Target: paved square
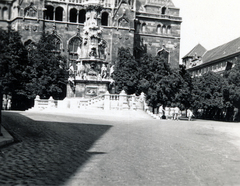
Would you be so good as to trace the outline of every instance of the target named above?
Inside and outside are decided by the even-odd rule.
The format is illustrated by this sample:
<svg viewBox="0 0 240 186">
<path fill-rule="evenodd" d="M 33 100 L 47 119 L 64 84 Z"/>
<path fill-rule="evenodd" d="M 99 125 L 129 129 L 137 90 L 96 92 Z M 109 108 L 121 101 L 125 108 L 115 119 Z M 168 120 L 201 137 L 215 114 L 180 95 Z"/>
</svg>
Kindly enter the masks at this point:
<svg viewBox="0 0 240 186">
<path fill-rule="evenodd" d="M 83 111 L 79 113 L 58 113 L 8 112 L 3 112 L 3 121 L 21 142 L 12 145 L 1 149 L 4 155 L 0 157 L 0 185 L 27 185 L 132 185 L 240 185 L 240 123 L 230 123 L 200 120 L 191 122 L 187 121 L 155 120 L 141 111 L 134 111 L 117 113 L 113 111 L 108 113 L 95 111 L 89 112 Z"/>
</svg>

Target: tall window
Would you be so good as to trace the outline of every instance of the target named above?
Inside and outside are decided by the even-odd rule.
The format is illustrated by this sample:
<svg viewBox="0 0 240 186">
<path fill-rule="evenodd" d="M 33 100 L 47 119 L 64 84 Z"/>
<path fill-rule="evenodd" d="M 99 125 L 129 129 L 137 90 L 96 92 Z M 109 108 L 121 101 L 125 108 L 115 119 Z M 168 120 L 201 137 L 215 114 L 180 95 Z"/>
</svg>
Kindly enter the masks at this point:
<svg viewBox="0 0 240 186">
<path fill-rule="evenodd" d="M 159 51 L 158 51 L 157 55 L 160 56 L 161 56 L 167 61 L 165 62 L 169 62 L 169 52 L 165 49 L 164 48 L 162 49 Z"/>
<path fill-rule="evenodd" d="M 77 10 L 74 8 L 70 10 L 70 22 L 77 22 Z"/>
<path fill-rule="evenodd" d="M 61 47 L 61 43 L 60 39 L 55 36 L 54 39 L 54 44 L 56 48 L 56 51 L 59 52 L 60 52 Z"/>
<path fill-rule="evenodd" d="M 165 34 L 166 34 L 166 26 L 164 24 L 162 28 L 162 33 Z"/>
<path fill-rule="evenodd" d="M 171 34 L 171 27 L 170 24 L 167 28 L 167 34 Z"/>
<path fill-rule="evenodd" d="M 68 46 L 69 52 L 69 57 L 71 61 L 79 59 L 78 58 L 78 53 L 77 53 L 81 46 L 81 42 L 82 42 L 80 38 L 79 37 L 76 37 L 72 38 L 69 42 L 69 48 Z"/>
<path fill-rule="evenodd" d="M 53 6 L 46 6 L 45 17 L 45 19 L 49 20 L 53 20 Z"/>
<path fill-rule="evenodd" d="M 86 11 L 83 9 L 79 11 L 79 23 L 84 23 L 86 19 Z"/>
<path fill-rule="evenodd" d="M 142 26 L 142 32 L 146 32 L 146 23 L 143 23 Z"/>
<path fill-rule="evenodd" d="M 165 15 L 166 13 L 166 7 L 162 7 L 161 12 L 161 14 Z"/>
<path fill-rule="evenodd" d="M 101 23 L 103 26 L 108 26 L 108 13 L 107 12 L 103 12 L 102 14 Z"/>
<path fill-rule="evenodd" d="M 6 7 L 5 6 L 2 10 L 2 16 L 3 20 L 8 20 L 8 8 Z"/>
<path fill-rule="evenodd" d="M 54 49 L 51 51 L 55 53 L 60 53 L 61 51 L 61 40 L 55 35 L 50 35 L 49 38 L 48 38 L 52 45 L 53 44 L 54 45 Z"/>
<path fill-rule="evenodd" d="M 161 25 L 158 25 L 157 28 L 157 34 L 161 34 Z"/>
<path fill-rule="evenodd" d="M 55 11 L 55 20 L 58 21 L 63 21 L 63 8 L 61 7 L 57 7 Z"/>
</svg>

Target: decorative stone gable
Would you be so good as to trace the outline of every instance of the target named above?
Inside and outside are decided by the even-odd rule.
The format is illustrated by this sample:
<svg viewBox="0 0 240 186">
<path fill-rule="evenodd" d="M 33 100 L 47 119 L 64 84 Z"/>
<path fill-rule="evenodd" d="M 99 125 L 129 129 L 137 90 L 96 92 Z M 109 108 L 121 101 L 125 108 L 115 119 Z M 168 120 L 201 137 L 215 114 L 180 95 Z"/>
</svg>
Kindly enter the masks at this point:
<svg viewBox="0 0 240 186">
<path fill-rule="evenodd" d="M 132 10 L 130 5 L 124 1 L 122 1 L 118 8 L 115 11 L 113 18 L 113 26 L 116 26 L 118 28 L 127 28 L 129 29 L 134 28 L 134 12 Z"/>
<path fill-rule="evenodd" d="M 24 9 L 24 17 L 36 17 L 37 15 L 37 8 L 35 7 L 33 2 L 31 2 L 29 6 Z"/>
</svg>

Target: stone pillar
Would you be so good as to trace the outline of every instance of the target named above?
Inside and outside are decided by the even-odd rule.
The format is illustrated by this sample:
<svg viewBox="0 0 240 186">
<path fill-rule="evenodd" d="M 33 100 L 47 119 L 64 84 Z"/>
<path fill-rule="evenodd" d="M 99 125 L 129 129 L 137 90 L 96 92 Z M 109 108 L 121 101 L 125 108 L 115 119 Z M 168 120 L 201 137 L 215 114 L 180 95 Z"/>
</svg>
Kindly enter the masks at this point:
<svg viewBox="0 0 240 186">
<path fill-rule="evenodd" d="M 55 18 L 55 14 L 56 8 L 54 6 L 53 15 L 53 20 L 56 21 Z"/>
<path fill-rule="evenodd" d="M 110 110 L 110 95 L 108 91 L 105 93 L 104 106 L 104 110 Z"/>
<path fill-rule="evenodd" d="M 51 96 L 48 100 L 48 108 L 54 108 L 55 106 L 53 97 Z"/>
<path fill-rule="evenodd" d="M 40 99 L 40 96 L 38 94 L 34 100 L 34 108 L 38 108 L 38 104 Z"/>
<path fill-rule="evenodd" d="M 140 97 L 140 101 L 142 109 L 142 110 L 146 111 L 145 106 L 146 105 L 145 98 L 145 94 L 142 92 L 141 91 Z"/>
<path fill-rule="evenodd" d="M 127 95 L 125 91 L 123 89 L 119 95 L 119 110 L 122 110 L 123 108 L 123 103 Z"/>
</svg>

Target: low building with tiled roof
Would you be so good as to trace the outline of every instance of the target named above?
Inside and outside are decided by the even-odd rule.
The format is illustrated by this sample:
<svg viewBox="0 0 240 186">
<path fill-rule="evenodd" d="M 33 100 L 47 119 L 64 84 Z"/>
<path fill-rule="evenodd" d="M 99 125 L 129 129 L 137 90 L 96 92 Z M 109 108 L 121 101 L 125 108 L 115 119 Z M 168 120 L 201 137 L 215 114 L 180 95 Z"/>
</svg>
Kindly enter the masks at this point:
<svg viewBox="0 0 240 186">
<path fill-rule="evenodd" d="M 238 38 L 233 40 L 229 42 L 212 49 L 207 51 L 206 49 L 199 44 L 195 47 L 186 55 L 182 58 L 184 64 L 188 70 L 192 75 L 193 76 L 198 76 L 209 71 L 218 72 L 216 73 L 221 73 L 226 70 L 231 69 L 235 62 L 237 57 L 240 57 L 240 37 Z M 206 50 L 204 53 L 204 49 Z"/>
<path fill-rule="evenodd" d="M 191 63 L 192 62 L 197 59 L 199 59 L 208 51 L 200 44 L 197 45 L 187 54 L 182 58 L 184 63 L 184 64 L 188 65 L 185 67 L 189 68 Z"/>
</svg>

